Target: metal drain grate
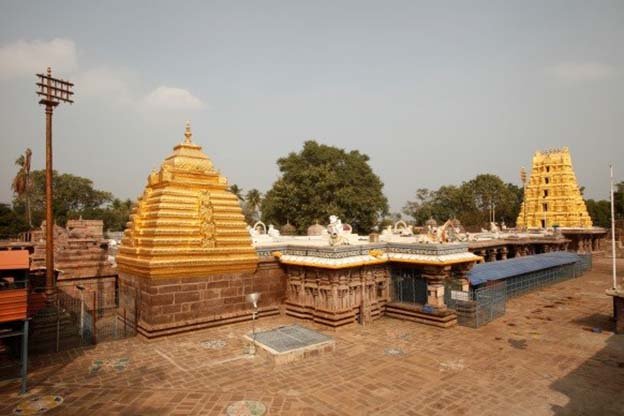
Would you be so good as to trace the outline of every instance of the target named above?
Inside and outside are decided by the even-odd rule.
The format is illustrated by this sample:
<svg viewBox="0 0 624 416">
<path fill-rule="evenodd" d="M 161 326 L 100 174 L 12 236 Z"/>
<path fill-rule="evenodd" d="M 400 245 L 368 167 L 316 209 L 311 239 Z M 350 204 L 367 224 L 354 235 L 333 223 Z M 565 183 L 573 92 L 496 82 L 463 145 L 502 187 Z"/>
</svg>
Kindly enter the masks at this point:
<svg viewBox="0 0 624 416">
<path fill-rule="evenodd" d="M 256 342 L 264 345 L 280 353 L 305 347 L 333 340 L 332 338 L 313 330 L 297 325 L 291 325 L 277 328 L 272 330 L 256 333 L 255 338 Z M 248 337 L 253 337 L 249 333 Z"/>
</svg>

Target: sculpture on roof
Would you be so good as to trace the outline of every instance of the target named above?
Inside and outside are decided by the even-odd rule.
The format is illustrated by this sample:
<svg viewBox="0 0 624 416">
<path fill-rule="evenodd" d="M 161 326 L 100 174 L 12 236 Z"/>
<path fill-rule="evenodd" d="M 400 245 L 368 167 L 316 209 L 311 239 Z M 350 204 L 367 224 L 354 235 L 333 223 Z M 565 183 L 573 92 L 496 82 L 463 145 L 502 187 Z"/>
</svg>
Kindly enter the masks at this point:
<svg viewBox="0 0 624 416">
<path fill-rule="evenodd" d="M 340 219 L 334 215 L 330 215 L 330 222 L 327 228 L 329 235 L 329 242 L 331 246 L 349 245 L 349 241 L 347 237 L 342 223 Z"/>
<path fill-rule="evenodd" d="M 280 235 L 280 231 L 275 228 L 273 224 L 269 224 L 269 227 L 267 233 L 270 237 L 279 237 Z"/>
</svg>

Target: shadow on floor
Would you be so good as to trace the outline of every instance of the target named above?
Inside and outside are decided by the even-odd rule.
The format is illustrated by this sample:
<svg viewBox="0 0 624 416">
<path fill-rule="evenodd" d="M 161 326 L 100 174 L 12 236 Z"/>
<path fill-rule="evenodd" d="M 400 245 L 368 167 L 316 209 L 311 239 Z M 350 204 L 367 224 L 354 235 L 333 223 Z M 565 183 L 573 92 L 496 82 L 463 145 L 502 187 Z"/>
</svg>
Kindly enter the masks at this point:
<svg viewBox="0 0 624 416">
<path fill-rule="evenodd" d="M 554 382 L 551 387 L 569 397 L 569 403 L 564 406 L 553 405 L 552 409 L 555 415 L 561 416 L 604 415 L 616 415 L 620 416 L 624 414 L 624 357 L 624 335 L 611 335 L 607 340 L 604 348 L 567 375 Z M 610 316 L 599 314 L 594 314 L 575 322 L 591 331 L 594 328 L 602 328 L 606 331 L 613 331 L 613 324 Z"/>
</svg>

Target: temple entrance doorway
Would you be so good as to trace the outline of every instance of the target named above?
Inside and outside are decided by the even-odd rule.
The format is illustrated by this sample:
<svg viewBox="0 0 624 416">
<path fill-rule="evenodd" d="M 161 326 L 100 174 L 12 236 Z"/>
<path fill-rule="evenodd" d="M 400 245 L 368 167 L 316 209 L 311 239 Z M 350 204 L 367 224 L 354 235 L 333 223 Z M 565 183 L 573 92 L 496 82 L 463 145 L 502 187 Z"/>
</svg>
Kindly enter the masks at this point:
<svg viewBox="0 0 624 416">
<path fill-rule="evenodd" d="M 393 301 L 404 303 L 419 304 L 423 305 L 427 303 L 427 282 L 422 276 L 421 271 L 410 268 L 397 266 L 391 268 L 391 276 L 393 287 Z"/>
</svg>

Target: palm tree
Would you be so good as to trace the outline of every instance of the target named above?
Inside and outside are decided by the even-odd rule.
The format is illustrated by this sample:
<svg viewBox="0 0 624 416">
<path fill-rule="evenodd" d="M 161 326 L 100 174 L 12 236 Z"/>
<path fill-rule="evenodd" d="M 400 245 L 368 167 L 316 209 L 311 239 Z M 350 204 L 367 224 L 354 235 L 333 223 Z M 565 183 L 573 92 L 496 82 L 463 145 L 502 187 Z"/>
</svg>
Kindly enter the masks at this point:
<svg viewBox="0 0 624 416">
<path fill-rule="evenodd" d="M 247 207 L 250 212 L 251 216 L 254 220 L 259 218 L 260 216 L 258 212 L 262 199 L 262 194 L 255 188 L 248 191 L 245 199 Z"/>
<path fill-rule="evenodd" d="M 261 203 L 262 197 L 261 193 L 256 189 L 255 188 L 248 191 L 245 200 L 254 211 L 257 210 Z"/>
<path fill-rule="evenodd" d="M 239 185 L 233 184 L 229 187 L 229 191 L 231 192 L 241 201 L 244 199 L 242 195 L 243 191 L 243 189 L 238 186 Z"/>
<path fill-rule="evenodd" d="M 31 160 L 32 152 L 30 148 L 27 148 L 24 155 L 22 155 L 14 162 L 20 168 L 13 180 L 12 185 L 12 190 L 17 194 L 18 198 L 24 198 L 26 203 L 26 210 L 27 222 L 32 229 L 32 219 L 30 203 L 30 193 L 33 187 L 33 182 L 30 175 L 31 165 Z"/>
</svg>

